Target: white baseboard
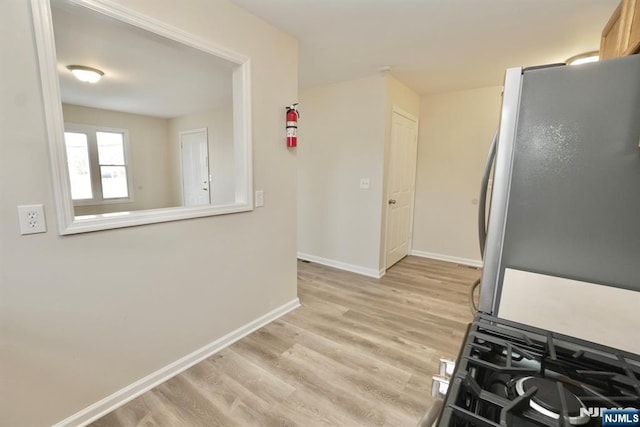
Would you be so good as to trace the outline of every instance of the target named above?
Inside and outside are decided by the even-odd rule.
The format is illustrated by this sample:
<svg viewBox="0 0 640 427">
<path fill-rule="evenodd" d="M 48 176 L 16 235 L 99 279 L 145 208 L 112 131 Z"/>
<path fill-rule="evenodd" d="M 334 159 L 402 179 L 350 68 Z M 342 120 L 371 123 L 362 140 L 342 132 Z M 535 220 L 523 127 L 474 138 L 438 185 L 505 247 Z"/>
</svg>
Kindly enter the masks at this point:
<svg viewBox="0 0 640 427">
<path fill-rule="evenodd" d="M 85 426 L 132 400 L 147 391 L 171 378 L 216 353 L 265 325 L 284 315 L 300 306 L 299 298 L 295 298 L 287 303 L 256 319 L 224 336 L 170 364 L 131 384 L 54 425 L 53 427 Z"/>
<path fill-rule="evenodd" d="M 382 277 L 385 273 L 385 270 L 379 270 L 373 269 L 329 259 L 324 258 L 304 253 L 298 252 L 297 255 L 298 259 L 304 260 L 324 265 L 351 272 L 378 279 Z"/>
<path fill-rule="evenodd" d="M 434 259 L 438 260 L 445 261 L 481 268 L 483 267 L 483 262 L 479 260 L 458 257 L 435 253 L 421 251 L 415 250 L 411 250 L 410 255 L 426 258 Z"/>
</svg>

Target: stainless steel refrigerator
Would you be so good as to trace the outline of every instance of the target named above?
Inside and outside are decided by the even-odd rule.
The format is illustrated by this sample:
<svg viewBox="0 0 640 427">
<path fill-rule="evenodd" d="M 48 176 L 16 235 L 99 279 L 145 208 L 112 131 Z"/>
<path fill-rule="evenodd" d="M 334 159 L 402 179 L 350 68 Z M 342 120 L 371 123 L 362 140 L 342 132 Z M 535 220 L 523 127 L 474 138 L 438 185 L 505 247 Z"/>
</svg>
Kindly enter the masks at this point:
<svg viewBox="0 0 640 427">
<path fill-rule="evenodd" d="M 541 67 L 508 69 L 506 74 L 499 131 L 479 305 L 479 311 L 525 323 L 531 323 L 530 315 L 517 318 L 520 312 L 532 311 L 548 302 L 546 310 L 559 319 L 539 326 L 554 330 L 554 323 L 562 330 L 562 317 L 581 316 L 586 319 L 584 329 L 594 328 L 587 326 L 589 313 L 603 323 L 612 320 L 611 328 L 629 324 L 628 329 L 640 343 L 640 316 L 636 308 L 633 313 L 625 312 L 636 303 L 640 304 L 640 55 L 576 66 L 554 65 Z M 570 284 L 556 287 L 541 286 L 539 292 L 527 295 L 521 287 L 507 298 L 505 293 L 514 274 L 534 276 Z M 582 338 L 599 342 L 585 330 Z M 624 337 L 604 344 L 616 347 Z M 505 299 L 518 306 L 507 309 Z M 636 347 L 626 347 L 628 351 L 640 352 Z M 587 297 L 602 300 L 588 302 Z"/>
</svg>

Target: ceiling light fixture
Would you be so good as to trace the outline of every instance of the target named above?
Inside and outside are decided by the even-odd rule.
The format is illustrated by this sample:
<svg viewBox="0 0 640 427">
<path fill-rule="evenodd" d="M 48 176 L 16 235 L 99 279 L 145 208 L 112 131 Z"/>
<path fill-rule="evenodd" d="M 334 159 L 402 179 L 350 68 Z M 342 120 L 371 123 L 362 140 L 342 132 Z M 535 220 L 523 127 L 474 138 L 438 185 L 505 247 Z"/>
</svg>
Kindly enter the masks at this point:
<svg viewBox="0 0 640 427">
<path fill-rule="evenodd" d="M 592 51 L 591 52 L 583 53 L 572 57 L 566 60 L 566 65 L 578 65 L 593 62 L 597 62 L 599 59 L 599 51 Z"/>
<path fill-rule="evenodd" d="M 90 67 L 78 65 L 70 65 L 66 67 L 68 68 L 73 74 L 77 79 L 83 82 L 91 83 L 95 83 L 99 81 L 104 74 L 105 73 L 100 70 Z"/>
</svg>

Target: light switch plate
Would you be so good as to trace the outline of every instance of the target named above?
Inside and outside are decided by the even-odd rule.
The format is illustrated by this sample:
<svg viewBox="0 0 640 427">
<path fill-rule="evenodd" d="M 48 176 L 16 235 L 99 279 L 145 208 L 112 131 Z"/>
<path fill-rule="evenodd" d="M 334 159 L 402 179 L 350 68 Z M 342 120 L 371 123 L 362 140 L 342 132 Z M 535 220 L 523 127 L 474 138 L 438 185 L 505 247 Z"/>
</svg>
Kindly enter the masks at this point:
<svg viewBox="0 0 640 427">
<path fill-rule="evenodd" d="M 264 205 L 264 194 L 263 190 L 259 190 L 255 192 L 255 206 L 258 207 L 263 207 Z"/>
<path fill-rule="evenodd" d="M 18 211 L 21 235 L 29 234 L 42 233 L 46 232 L 46 223 L 44 213 L 44 209 L 42 204 L 38 204 L 34 205 L 22 205 L 18 206 Z"/>
<path fill-rule="evenodd" d="M 370 180 L 367 178 L 362 178 L 360 181 L 360 189 L 369 189 L 370 187 Z"/>
</svg>

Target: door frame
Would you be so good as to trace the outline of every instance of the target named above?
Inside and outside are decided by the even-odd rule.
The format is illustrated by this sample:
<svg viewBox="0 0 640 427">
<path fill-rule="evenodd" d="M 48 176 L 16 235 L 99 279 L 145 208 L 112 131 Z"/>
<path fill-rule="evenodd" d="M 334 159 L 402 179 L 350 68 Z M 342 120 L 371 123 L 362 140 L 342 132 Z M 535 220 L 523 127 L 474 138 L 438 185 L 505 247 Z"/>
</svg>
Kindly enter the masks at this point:
<svg viewBox="0 0 640 427">
<path fill-rule="evenodd" d="M 183 135 L 186 135 L 204 132 L 207 145 L 207 165 L 208 173 L 207 177 L 209 190 L 208 191 L 209 204 L 212 204 L 211 177 L 211 168 L 209 147 L 208 130 L 209 129 L 206 127 L 190 129 L 178 132 L 179 165 L 180 175 L 180 188 L 182 205 L 186 206 L 184 186 L 183 152 L 182 139 Z"/>
<path fill-rule="evenodd" d="M 413 177 L 413 191 L 411 195 L 410 210 L 410 232 L 408 246 L 408 253 L 410 254 L 412 250 L 414 221 L 415 199 L 415 187 L 417 171 L 418 136 L 419 126 L 419 118 L 394 104 L 391 109 L 390 131 L 389 144 L 389 150 L 387 159 L 388 163 L 390 160 L 393 131 L 393 115 L 397 114 L 415 123 L 416 129 L 416 166 Z M 387 256 L 389 217 L 389 206 L 388 202 L 390 195 L 390 167 L 387 167 L 387 172 L 385 180 L 385 192 L 383 201 L 385 218 L 385 222 L 383 256 L 383 266 L 382 271 L 386 273 L 387 267 Z"/>
</svg>

